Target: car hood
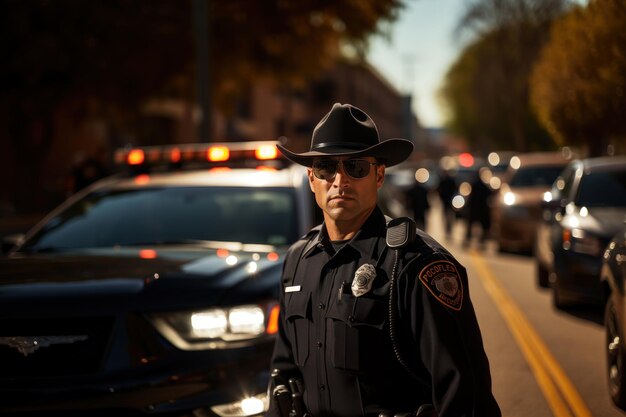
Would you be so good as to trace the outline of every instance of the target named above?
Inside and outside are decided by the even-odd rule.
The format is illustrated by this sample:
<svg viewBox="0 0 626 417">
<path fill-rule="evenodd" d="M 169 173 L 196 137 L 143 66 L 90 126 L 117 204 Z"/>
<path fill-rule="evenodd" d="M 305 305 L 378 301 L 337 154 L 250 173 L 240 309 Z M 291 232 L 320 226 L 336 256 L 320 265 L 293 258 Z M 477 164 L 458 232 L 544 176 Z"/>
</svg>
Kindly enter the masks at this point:
<svg viewBox="0 0 626 417">
<path fill-rule="evenodd" d="M 132 307 L 142 311 L 192 308 L 199 306 L 254 302 L 263 299 L 277 299 L 283 257 L 281 252 L 274 252 L 268 260 L 268 253 L 250 252 L 230 252 L 203 249 L 157 248 L 136 249 L 100 249 L 51 254 L 21 255 L 0 259 L 0 311 L 28 303 L 30 309 L 48 309 L 52 303 L 56 309 L 72 308 L 79 304 L 94 308 L 114 305 Z"/>
<path fill-rule="evenodd" d="M 609 238 L 615 235 L 623 227 L 626 210 L 622 207 L 592 207 L 587 209 L 586 215 L 582 215 L 581 210 L 584 214 L 585 209 L 576 209 L 574 213 L 566 215 L 562 221 L 571 228 L 579 228 L 588 231 L 597 235 Z"/>
</svg>

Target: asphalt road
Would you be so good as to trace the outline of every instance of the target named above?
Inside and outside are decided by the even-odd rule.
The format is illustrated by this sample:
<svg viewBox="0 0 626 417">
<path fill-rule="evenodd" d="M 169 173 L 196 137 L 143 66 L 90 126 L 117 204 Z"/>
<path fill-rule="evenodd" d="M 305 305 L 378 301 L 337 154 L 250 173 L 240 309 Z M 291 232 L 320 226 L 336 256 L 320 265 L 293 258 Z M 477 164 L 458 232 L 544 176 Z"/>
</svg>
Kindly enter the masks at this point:
<svg viewBox="0 0 626 417">
<path fill-rule="evenodd" d="M 550 290 L 537 288 L 533 257 L 501 254 L 491 241 L 482 249 L 473 241 L 468 248 L 461 244 L 465 226 L 462 222 L 456 225 L 450 238 L 444 236 L 438 205 L 435 200 L 428 221 L 427 231 L 447 247 L 468 270 L 471 297 L 477 314 L 490 364 L 493 381 L 493 391 L 505 417 L 592 417 L 626 416 L 626 412 L 620 410 L 613 405 L 609 396 L 605 373 L 604 332 L 601 313 L 598 308 L 584 307 L 562 311 L 552 306 Z"/>
</svg>

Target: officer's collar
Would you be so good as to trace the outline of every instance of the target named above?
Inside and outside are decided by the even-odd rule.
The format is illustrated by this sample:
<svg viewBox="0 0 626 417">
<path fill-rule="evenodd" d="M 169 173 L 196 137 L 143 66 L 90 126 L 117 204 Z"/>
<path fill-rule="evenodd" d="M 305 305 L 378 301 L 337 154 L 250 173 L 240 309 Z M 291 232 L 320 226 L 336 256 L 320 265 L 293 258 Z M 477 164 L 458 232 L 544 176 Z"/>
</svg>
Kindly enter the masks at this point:
<svg viewBox="0 0 626 417">
<path fill-rule="evenodd" d="M 368 258 L 372 257 L 378 238 L 384 235 L 384 230 L 386 223 L 385 218 L 381 210 L 377 206 L 362 226 L 350 241 L 346 243 L 342 251 L 349 247 L 355 249 L 360 253 L 362 258 Z M 312 240 L 305 251 L 304 256 L 307 257 L 324 250 L 327 247 L 331 245 L 325 223 L 323 223 L 319 232 Z"/>
</svg>

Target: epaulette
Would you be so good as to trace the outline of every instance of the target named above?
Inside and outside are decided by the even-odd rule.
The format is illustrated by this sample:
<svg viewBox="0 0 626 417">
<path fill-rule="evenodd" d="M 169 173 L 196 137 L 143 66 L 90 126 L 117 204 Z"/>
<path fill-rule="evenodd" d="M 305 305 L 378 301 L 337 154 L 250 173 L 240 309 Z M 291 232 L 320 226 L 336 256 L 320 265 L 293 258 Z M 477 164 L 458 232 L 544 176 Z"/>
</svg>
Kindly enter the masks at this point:
<svg viewBox="0 0 626 417">
<path fill-rule="evenodd" d="M 320 232 L 322 228 L 322 224 L 316 226 L 307 232 L 301 239 L 302 241 L 306 242 L 300 254 L 300 256 L 308 251 L 314 243 L 314 236 L 318 235 Z"/>
<path fill-rule="evenodd" d="M 320 224 L 310 230 L 290 247 L 286 258 L 292 261 L 290 262 L 285 262 L 284 266 L 285 268 L 283 272 L 283 282 L 289 282 L 293 280 L 299 263 L 302 256 L 314 240 L 314 236 L 320 232 L 322 225 Z"/>
<path fill-rule="evenodd" d="M 308 239 L 309 238 L 311 234 L 320 232 L 322 228 L 322 224 L 319 224 L 311 229 L 305 234 L 301 237 L 300 236 L 300 240 Z"/>
<path fill-rule="evenodd" d="M 386 217 L 387 232 L 386 233 L 386 243 L 389 248 L 396 249 L 403 248 L 413 243 L 415 239 L 417 227 L 415 223 L 411 218 L 405 217 L 401 217 L 394 219 L 390 219 Z"/>
<path fill-rule="evenodd" d="M 312 239 L 312 236 L 319 233 L 322 227 L 322 224 L 321 224 L 314 227 L 307 232 L 298 239 L 297 241 L 293 243 L 289 249 L 290 254 L 291 253 L 295 252 Z"/>
<path fill-rule="evenodd" d="M 439 244 L 427 234 L 418 228 L 413 220 L 407 217 L 402 217 L 395 219 L 385 215 L 386 224 L 387 228 L 386 241 L 387 246 L 391 248 L 402 248 L 404 254 L 421 252 L 425 246 L 431 247 Z"/>
</svg>

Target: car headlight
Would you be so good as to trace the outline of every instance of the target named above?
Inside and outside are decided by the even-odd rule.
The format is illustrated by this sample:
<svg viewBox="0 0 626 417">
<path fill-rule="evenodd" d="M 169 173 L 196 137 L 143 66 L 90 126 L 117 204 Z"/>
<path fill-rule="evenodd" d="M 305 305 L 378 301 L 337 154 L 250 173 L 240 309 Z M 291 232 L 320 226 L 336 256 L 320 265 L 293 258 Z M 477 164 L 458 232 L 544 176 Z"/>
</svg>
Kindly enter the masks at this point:
<svg viewBox="0 0 626 417">
<path fill-rule="evenodd" d="M 543 195 L 543 201 L 547 202 L 551 202 L 553 199 L 552 193 L 549 191 L 545 191 Z"/>
<path fill-rule="evenodd" d="M 495 176 L 494 176 L 489 179 L 489 186 L 494 190 L 499 190 L 501 186 L 501 179 Z"/>
<path fill-rule="evenodd" d="M 454 209 L 458 211 L 462 209 L 465 205 L 465 199 L 463 196 L 459 195 L 455 195 L 452 200 L 452 205 Z"/>
<path fill-rule="evenodd" d="M 242 400 L 233 403 L 215 406 L 211 407 L 211 410 L 220 417 L 245 417 L 262 414 L 268 409 L 269 401 L 267 394 L 259 394 L 259 395 L 248 397 Z"/>
<path fill-rule="evenodd" d="M 187 332 L 189 336 L 199 338 L 216 338 L 226 334 L 228 326 L 228 322 L 225 310 L 210 310 L 202 312 L 192 313 L 190 317 L 190 327 Z"/>
<path fill-rule="evenodd" d="M 459 194 L 464 197 L 468 197 L 471 193 L 472 192 L 472 188 L 471 184 L 467 182 L 464 182 L 459 185 Z"/>
<path fill-rule="evenodd" d="M 265 318 L 263 310 L 257 306 L 253 306 L 249 307 L 241 307 L 230 309 L 228 316 L 228 322 L 230 330 L 232 334 L 243 334 L 258 335 L 263 333 L 265 329 Z"/>
<path fill-rule="evenodd" d="M 156 313 L 149 316 L 151 321 L 160 333 L 176 346 L 185 350 L 211 349 L 229 347 L 234 343 L 247 341 L 276 333 L 278 325 L 278 306 L 275 302 L 270 304 L 236 306 L 228 308 L 216 308 L 204 310 L 178 312 Z"/>
<path fill-rule="evenodd" d="M 509 191 L 510 192 L 506 192 L 503 197 L 503 201 L 506 206 L 511 206 L 516 203 L 516 198 L 515 194 Z"/>
<path fill-rule="evenodd" d="M 570 229 L 564 229 L 562 235 L 563 245 L 563 249 L 579 253 L 600 257 L 604 248 L 604 246 L 599 238 L 591 235 L 581 229 L 575 228 Z"/>
</svg>

